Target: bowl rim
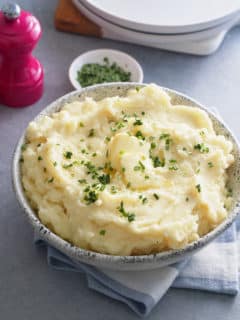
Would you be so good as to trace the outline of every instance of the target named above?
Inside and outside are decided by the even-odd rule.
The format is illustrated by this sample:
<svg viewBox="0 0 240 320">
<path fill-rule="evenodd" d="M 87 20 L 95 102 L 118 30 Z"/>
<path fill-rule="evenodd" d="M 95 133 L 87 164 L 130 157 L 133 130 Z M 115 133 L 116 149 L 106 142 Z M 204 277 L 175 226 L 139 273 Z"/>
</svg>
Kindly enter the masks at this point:
<svg viewBox="0 0 240 320">
<path fill-rule="evenodd" d="M 86 263 L 93 264 L 97 261 L 107 266 L 109 263 L 109 268 L 125 264 L 131 265 L 139 263 L 143 264 L 148 263 L 167 261 L 176 258 L 184 258 L 198 249 L 202 248 L 217 237 L 231 225 L 238 215 L 240 210 L 240 191 L 238 195 L 235 206 L 229 214 L 227 218 L 214 229 L 196 241 L 190 243 L 181 249 L 169 250 L 151 254 L 141 255 L 131 255 L 126 256 L 105 254 L 84 249 L 76 246 L 65 240 L 46 227 L 40 220 L 37 215 L 31 207 L 24 193 L 21 181 L 20 167 L 21 147 L 24 141 L 27 127 L 26 127 L 17 142 L 15 148 L 12 161 L 12 166 L 11 171 L 13 188 L 15 192 L 17 200 L 34 229 L 52 246 L 66 253 L 71 258 L 76 261 L 76 259 L 82 260 Z M 62 100 L 68 101 L 75 96 L 83 95 L 100 87 L 120 87 L 125 86 L 129 88 L 129 86 L 136 87 L 143 87 L 149 84 L 145 83 L 140 84 L 132 82 L 117 82 L 115 83 L 108 83 L 95 85 L 70 92 L 52 102 L 33 118 L 31 121 L 34 121 L 43 114 L 51 114 L 51 110 L 62 104 Z M 186 95 L 175 90 L 160 86 L 164 90 L 168 93 L 180 96 L 197 106 L 208 113 L 220 123 L 227 131 L 229 135 L 236 145 L 240 154 L 240 147 L 238 141 L 235 136 L 226 124 L 221 120 L 211 111 L 194 99 Z"/>
<path fill-rule="evenodd" d="M 81 59 L 95 53 L 103 54 L 101 53 L 106 52 L 106 55 L 109 54 L 110 59 L 113 54 L 120 55 L 124 58 L 124 60 L 133 66 L 133 64 L 136 68 L 136 81 L 133 82 L 129 81 L 132 83 L 138 82 L 141 83 L 143 82 L 143 76 L 144 78 L 143 70 L 139 62 L 134 57 L 123 51 L 113 49 L 105 48 L 100 48 L 98 49 L 86 51 L 81 54 L 75 58 L 74 59 L 71 63 L 68 70 L 68 75 L 70 82 L 75 89 L 77 90 L 84 89 L 80 84 L 76 85 L 74 80 L 74 67 L 77 62 L 81 57 Z M 116 63 L 118 59 L 116 57 Z"/>
</svg>

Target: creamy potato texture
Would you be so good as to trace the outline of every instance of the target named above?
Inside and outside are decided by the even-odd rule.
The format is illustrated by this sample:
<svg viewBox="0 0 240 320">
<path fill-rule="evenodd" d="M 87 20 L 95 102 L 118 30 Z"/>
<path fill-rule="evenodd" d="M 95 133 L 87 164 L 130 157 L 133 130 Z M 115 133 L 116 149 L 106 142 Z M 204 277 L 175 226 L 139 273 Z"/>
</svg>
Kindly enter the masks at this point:
<svg viewBox="0 0 240 320">
<path fill-rule="evenodd" d="M 180 105 L 172 105 L 168 94 L 156 85 L 149 85 L 141 89 L 137 88 L 129 91 L 126 97 L 110 97 L 97 102 L 88 97 L 82 102 L 76 101 L 65 105 L 60 112 L 55 113 L 51 116 L 44 116 L 35 122 L 31 122 L 27 130 L 26 143 L 23 147 L 22 158 L 22 180 L 25 191 L 41 221 L 61 237 L 80 247 L 99 252 L 116 255 L 146 254 L 183 247 L 207 233 L 218 225 L 228 215 L 227 208 L 231 199 L 227 186 L 227 168 L 233 163 L 232 145 L 226 138 L 215 133 L 211 121 L 206 112 L 196 108 Z"/>
</svg>

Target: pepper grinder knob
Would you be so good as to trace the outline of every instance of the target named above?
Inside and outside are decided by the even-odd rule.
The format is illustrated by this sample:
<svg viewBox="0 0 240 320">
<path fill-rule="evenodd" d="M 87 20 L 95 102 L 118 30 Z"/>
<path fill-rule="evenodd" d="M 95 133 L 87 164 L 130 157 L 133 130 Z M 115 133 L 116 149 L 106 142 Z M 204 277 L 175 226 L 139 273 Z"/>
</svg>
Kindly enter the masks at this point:
<svg viewBox="0 0 240 320">
<path fill-rule="evenodd" d="M 16 3 L 7 3 L 2 6 L 1 10 L 4 16 L 7 20 L 13 20 L 17 19 L 20 15 L 21 14 L 21 10 L 20 6 Z"/>
</svg>

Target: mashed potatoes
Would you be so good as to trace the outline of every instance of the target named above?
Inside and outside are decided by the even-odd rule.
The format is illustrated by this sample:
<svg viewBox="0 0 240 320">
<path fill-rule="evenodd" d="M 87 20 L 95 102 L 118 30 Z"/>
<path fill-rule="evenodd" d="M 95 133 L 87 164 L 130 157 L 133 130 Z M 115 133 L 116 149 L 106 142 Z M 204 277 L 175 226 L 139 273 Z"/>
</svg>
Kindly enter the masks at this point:
<svg viewBox="0 0 240 320">
<path fill-rule="evenodd" d="M 232 144 L 223 137 L 214 132 L 211 121 L 206 113 L 200 109 L 181 105 L 171 105 L 169 95 L 156 85 L 149 85 L 139 90 L 130 90 L 127 97 L 112 97 L 97 102 L 90 98 L 82 102 L 76 101 L 65 105 L 60 112 L 55 113 L 51 116 L 44 116 L 35 122 L 31 122 L 27 130 L 27 143 L 23 146 L 22 159 L 22 180 L 25 191 L 41 221 L 61 237 L 80 247 L 103 253 L 118 255 L 146 254 L 183 247 L 216 227 L 228 214 L 227 209 L 230 199 L 226 186 L 227 176 L 226 169 L 233 163 Z"/>
</svg>

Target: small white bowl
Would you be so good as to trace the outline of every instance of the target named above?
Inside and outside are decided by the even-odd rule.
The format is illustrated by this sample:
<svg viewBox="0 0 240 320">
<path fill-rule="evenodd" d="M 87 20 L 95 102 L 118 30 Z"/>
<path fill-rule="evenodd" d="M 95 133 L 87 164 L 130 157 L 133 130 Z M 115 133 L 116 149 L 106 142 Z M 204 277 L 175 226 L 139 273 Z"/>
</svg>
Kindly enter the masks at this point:
<svg viewBox="0 0 240 320">
<path fill-rule="evenodd" d="M 78 89 L 82 88 L 80 84 L 77 80 L 77 72 L 82 68 L 84 64 L 91 63 L 97 63 L 102 64 L 105 57 L 109 59 L 110 64 L 115 63 L 126 71 L 131 73 L 130 82 L 137 82 L 142 83 L 143 79 L 143 71 L 140 65 L 134 58 L 127 54 L 123 52 L 115 50 L 107 49 L 98 49 L 86 52 L 75 59 L 70 66 L 69 71 L 69 77 L 70 81 L 74 88 Z"/>
</svg>

